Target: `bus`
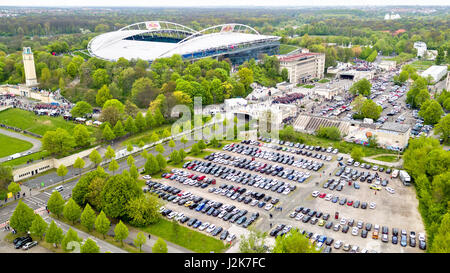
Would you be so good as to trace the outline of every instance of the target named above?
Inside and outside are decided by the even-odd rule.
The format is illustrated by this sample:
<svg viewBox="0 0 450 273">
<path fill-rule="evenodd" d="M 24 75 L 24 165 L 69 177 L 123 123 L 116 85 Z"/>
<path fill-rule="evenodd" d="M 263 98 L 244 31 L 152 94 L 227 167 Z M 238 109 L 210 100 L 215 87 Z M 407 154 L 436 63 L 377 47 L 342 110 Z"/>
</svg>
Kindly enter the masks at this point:
<svg viewBox="0 0 450 273">
<path fill-rule="evenodd" d="M 400 179 L 403 183 L 406 187 L 407 186 L 411 185 L 411 179 L 409 175 L 406 171 L 402 170 L 399 173 Z"/>
</svg>

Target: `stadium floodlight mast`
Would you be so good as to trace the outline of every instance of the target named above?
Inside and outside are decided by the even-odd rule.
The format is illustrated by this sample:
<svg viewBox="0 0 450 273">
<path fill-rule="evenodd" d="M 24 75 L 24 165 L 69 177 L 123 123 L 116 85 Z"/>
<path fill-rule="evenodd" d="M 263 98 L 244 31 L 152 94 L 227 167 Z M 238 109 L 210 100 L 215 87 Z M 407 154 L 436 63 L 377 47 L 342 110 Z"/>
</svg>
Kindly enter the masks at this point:
<svg viewBox="0 0 450 273">
<path fill-rule="evenodd" d="M 210 113 L 205 115 L 202 103 L 202 97 L 194 97 L 194 115 L 189 107 L 185 105 L 177 105 L 172 108 L 171 117 L 178 117 L 180 118 L 171 125 L 171 136 L 180 137 L 184 136 L 188 140 L 211 140 L 215 138 L 218 140 L 241 140 L 253 138 L 260 136 L 269 137 L 273 139 L 278 139 L 281 122 L 282 113 L 278 107 L 268 107 L 264 106 L 256 107 L 251 111 L 246 107 L 234 107 L 228 104 L 222 107 L 222 111 L 217 111 L 212 117 Z M 211 117 L 207 122 L 202 121 L 206 117 Z"/>
</svg>

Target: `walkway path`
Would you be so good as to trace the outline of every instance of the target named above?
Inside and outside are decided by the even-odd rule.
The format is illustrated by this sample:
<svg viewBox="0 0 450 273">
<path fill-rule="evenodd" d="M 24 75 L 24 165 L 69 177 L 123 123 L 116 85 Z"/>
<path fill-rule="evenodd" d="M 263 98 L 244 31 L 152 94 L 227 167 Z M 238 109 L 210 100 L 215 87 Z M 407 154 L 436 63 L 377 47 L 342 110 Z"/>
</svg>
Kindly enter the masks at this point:
<svg viewBox="0 0 450 273">
<path fill-rule="evenodd" d="M 0 128 L 0 134 L 15 138 L 29 142 L 33 144 L 33 147 L 30 149 L 26 151 L 22 152 L 23 153 L 29 151 L 33 153 L 41 150 L 42 144 L 40 140 L 35 138 L 29 137 L 19 133 L 14 132 Z M 0 163 L 6 161 L 7 161 L 9 156 L 5 156 L 7 157 L 0 158 Z"/>
</svg>

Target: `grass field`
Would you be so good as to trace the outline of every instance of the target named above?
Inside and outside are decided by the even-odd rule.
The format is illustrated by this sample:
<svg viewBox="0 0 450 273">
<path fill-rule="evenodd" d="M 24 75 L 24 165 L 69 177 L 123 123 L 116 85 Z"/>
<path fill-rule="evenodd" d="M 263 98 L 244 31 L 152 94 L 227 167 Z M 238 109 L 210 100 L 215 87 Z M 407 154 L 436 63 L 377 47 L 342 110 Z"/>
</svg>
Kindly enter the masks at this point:
<svg viewBox="0 0 450 273">
<path fill-rule="evenodd" d="M 420 71 L 428 69 L 430 66 L 434 65 L 434 61 L 420 60 L 418 60 L 411 63 L 411 67 L 412 66 L 418 70 L 420 70 Z"/>
<path fill-rule="evenodd" d="M 170 132 L 171 128 L 171 125 L 164 125 L 155 129 L 146 131 L 135 135 L 122 142 L 121 145 L 125 148 L 128 144 L 137 145 L 142 141 L 146 144 L 150 143 L 151 137 L 154 131 L 158 134 L 161 139 L 162 132 L 166 129 Z"/>
<path fill-rule="evenodd" d="M 296 46 L 284 44 L 280 44 L 280 46 L 279 53 L 282 54 L 286 54 L 292 51 L 297 49 L 298 47 Z"/>
<path fill-rule="evenodd" d="M 393 155 L 391 156 L 381 155 L 383 156 L 378 156 L 373 158 L 373 159 L 386 162 L 396 162 L 398 161 L 397 156 Z"/>
<path fill-rule="evenodd" d="M 19 139 L 0 134 L 0 147 L 2 147 L 0 150 L 0 158 L 17 153 L 19 153 L 28 150 L 33 147 L 33 144 L 29 142 Z"/>
<path fill-rule="evenodd" d="M 224 251 L 226 247 L 224 243 L 220 240 L 186 227 L 181 225 L 177 226 L 177 230 L 175 231 L 173 223 L 165 219 L 162 219 L 157 223 L 141 229 L 151 234 L 162 238 L 165 240 L 181 246 L 196 252 L 203 253 L 208 253 L 213 250 L 216 253 L 220 253 Z"/>
<path fill-rule="evenodd" d="M 75 123 L 65 121 L 62 117 L 38 116 L 32 112 L 19 109 L 7 109 L 7 110 L 0 112 L 0 118 L 1 122 L 7 125 L 15 127 L 35 133 L 43 136 L 46 131 L 52 130 L 56 130 L 56 128 L 62 128 L 70 132 L 71 132 L 76 125 Z"/>
</svg>

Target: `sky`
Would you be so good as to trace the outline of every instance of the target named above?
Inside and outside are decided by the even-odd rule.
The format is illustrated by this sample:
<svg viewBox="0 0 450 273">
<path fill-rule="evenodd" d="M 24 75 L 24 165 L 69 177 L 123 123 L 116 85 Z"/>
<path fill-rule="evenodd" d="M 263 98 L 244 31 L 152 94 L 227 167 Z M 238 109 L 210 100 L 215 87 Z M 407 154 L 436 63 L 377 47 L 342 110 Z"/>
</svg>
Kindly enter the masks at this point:
<svg viewBox="0 0 450 273">
<path fill-rule="evenodd" d="M 181 6 L 269 6 L 282 6 L 286 7 L 291 6 L 368 6 L 407 5 L 449 5 L 449 0 L 443 0 L 380 0 L 376 1 L 372 0 L 243 0 L 169 0 L 159 1 L 151 0 L 69 0 L 8 0 L 0 0 L 0 6 L 87 6 L 101 6 L 105 7 L 130 6 L 166 7 Z"/>
</svg>

